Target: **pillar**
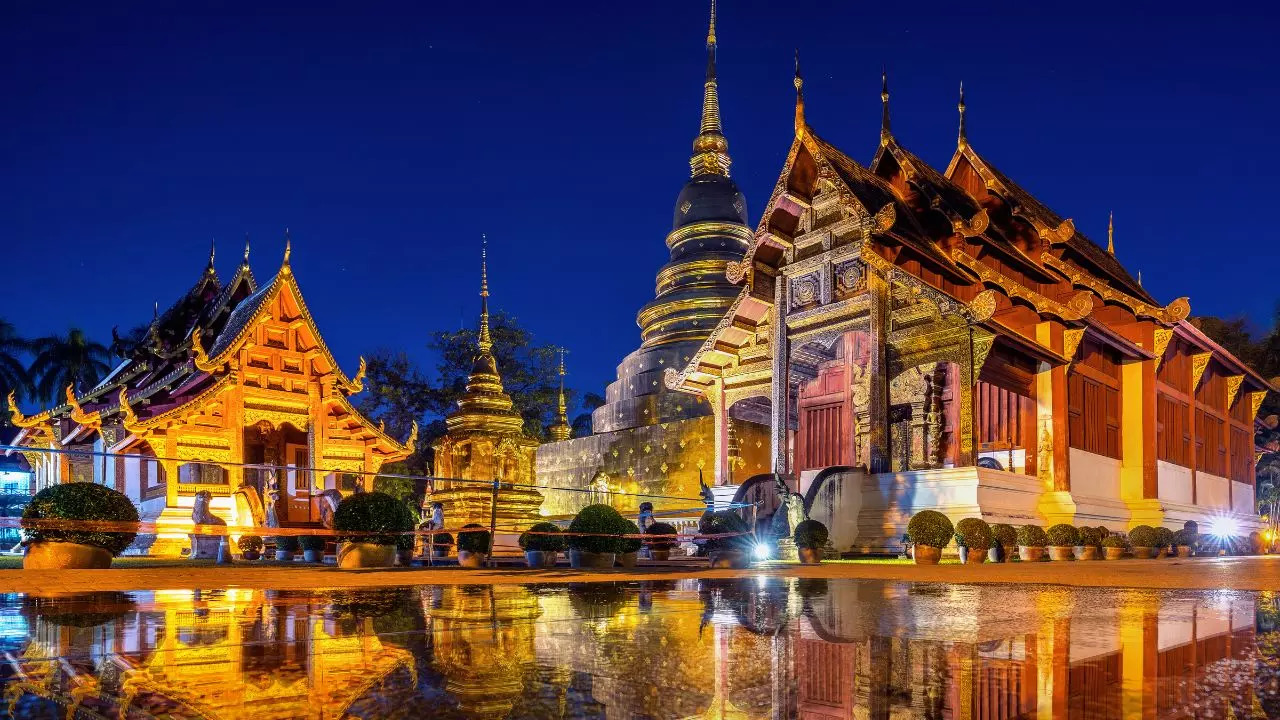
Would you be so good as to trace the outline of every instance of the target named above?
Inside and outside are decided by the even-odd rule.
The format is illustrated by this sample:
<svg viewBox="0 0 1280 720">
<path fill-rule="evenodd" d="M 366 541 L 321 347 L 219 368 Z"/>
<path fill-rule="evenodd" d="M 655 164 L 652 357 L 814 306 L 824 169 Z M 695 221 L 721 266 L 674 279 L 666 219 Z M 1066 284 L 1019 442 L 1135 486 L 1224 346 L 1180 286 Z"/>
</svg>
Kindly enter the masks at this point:
<svg viewBox="0 0 1280 720">
<path fill-rule="evenodd" d="M 770 344 L 772 355 L 771 390 L 771 461 L 773 473 L 784 474 L 789 473 L 788 450 L 789 412 L 789 363 L 790 347 L 786 325 L 786 296 L 787 279 L 781 275 L 776 278 Z"/>
<path fill-rule="evenodd" d="M 1156 716 L 1155 694 L 1158 646 L 1158 624 L 1157 617 L 1158 601 L 1145 596 L 1137 591 L 1129 591 L 1121 606 L 1120 619 L 1122 707 L 1121 716 L 1127 719 L 1140 720 L 1154 720 Z"/>
<path fill-rule="evenodd" d="M 869 305 L 868 340 L 869 352 L 866 371 L 868 385 L 867 422 L 868 472 L 873 473 L 890 472 L 890 453 L 888 445 L 888 392 L 886 351 L 890 297 L 888 280 L 879 272 L 868 265 L 866 275 Z"/>
<path fill-rule="evenodd" d="M 1158 480 L 1156 458 L 1156 359 L 1126 362 L 1122 367 L 1121 387 L 1121 497 L 1130 510 L 1129 528 L 1142 524 L 1156 526 L 1162 523 L 1164 514 L 1158 499 Z M 1137 330 L 1142 335 L 1140 344 L 1145 347 L 1154 347 L 1154 326 L 1149 323 Z"/>
<path fill-rule="evenodd" d="M 1070 492 L 1069 441 L 1068 426 L 1067 377 L 1068 365 L 1056 365 L 1041 361 L 1036 377 L 1036 470 L 1042 484 L 1042 494 L 1039 504 L 1039 510 L 1046 524 L 1073 523 L 1075 508 Z M 1047 321 L 1036 324 L 1036 342 L 1059 353 L 1063 352 L 1063 327 L 1055 322 Z"/>
<path fill-rule="evenodd" d="M 725 402 L 723 379 L 717 378 L 711 388 L 707 390 L 707 399 L 713 410 L 714 455 L 714 482 L 716 486 L 725 485 L 730 482 L 728 428 L 728 408 Z"/>
</svg>

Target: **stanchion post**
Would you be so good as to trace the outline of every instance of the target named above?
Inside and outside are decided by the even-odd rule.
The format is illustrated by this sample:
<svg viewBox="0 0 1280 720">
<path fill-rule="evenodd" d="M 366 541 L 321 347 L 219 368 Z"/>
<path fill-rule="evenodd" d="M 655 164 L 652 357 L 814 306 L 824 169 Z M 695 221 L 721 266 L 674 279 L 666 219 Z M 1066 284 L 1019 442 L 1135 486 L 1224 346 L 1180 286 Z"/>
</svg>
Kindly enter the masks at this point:
<svg viewBox="0 0 1280 720">
<path fill-rule="evenodd" d="M 493 568 L 495 560 L 493 552 L 496 540 L 496 516 L 499 486 L 499 481 L 495 479 L 492 484 L 491 499 L 490 537 L 489 550 L 487 557 L 487 565 Z"/>
</svg>

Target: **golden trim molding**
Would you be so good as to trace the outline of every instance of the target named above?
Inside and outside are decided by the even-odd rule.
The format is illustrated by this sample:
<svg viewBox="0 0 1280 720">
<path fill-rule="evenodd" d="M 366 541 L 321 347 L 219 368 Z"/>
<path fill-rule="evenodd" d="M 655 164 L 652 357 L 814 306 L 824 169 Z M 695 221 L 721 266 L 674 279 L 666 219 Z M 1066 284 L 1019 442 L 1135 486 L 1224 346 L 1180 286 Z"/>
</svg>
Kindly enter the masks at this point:
<svg viewBox="0 0 1280 720">
<path fill-rule="evenodd" d="M 1171 328 L 1156 327 L 1154 331 L 1154 351 L 1157 367 L 1162 363 L 1164 355 L 1173 336 L 1174 332 Z"/>
<path fill-rule="evenodd" d="M 1193 389 L 1198 386 L 1212 356 L 1212 352 L 1196 353 L 1191 356 L 1192 384 Z"/>
<path fill-rule="evenodd" d="M 1114 302 L 1127 308 L 1137 316 L 1148 317 L 1167 325 L 1173 325 L 1187 317 L 1190 312 L 1189 300 L 1185 297 L 1177 298 L 1164 308 L 1148 304 L 1128 294 L 1110 287 L 1106 282 L 1072 266 L 1049 252 L 1043 252 L 1040 260 L 1047 266 L 1056 270 L 1064 276 L 1074 285 L 1086 287 L 1105 302 Z"/>
<path fill-rule="evenodd" d="M 1008 297 L 1021 299 L 1031 304 L 1038 313 L 1054 315 L 1065 321 L 1076 321 L 1084 319 L 1092 312 L 1093 306 L 1088 294 L 1082 291 L 1074 296 L 1066 304 L 1050 299 L 993 269 L 961 250 L 957 249 L 950 254 L 954 262 L 970 270 L 983 282 L 998 286 Z"/>
</svg>

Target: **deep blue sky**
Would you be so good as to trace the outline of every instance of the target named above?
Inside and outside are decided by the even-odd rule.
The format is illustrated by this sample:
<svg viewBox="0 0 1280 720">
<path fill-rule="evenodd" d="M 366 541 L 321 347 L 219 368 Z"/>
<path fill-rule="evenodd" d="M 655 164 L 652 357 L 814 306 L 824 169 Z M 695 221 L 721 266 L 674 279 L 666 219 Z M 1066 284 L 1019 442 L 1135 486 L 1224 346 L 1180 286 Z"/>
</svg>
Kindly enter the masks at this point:
<svg viewBox="0 0 1280 720">
<path fill-rule="evenodd" d="M 0 8 L 0 62 L 4 111 L 0 139 L 0 313 L 30 336 L 81 326 L 106 343 L 113 323 L 125 328 L 149 320 L 153 300 L 167 306 L 196 279 L 215 236 L 224 278 L 234 269 L 247 231 L 260 280 L 278 267 L 285 227 L 292 229 L 294 271 L 329 343 L 346 364 L 379 346 L 422 352 L 429 331 L 475 321 L 479 235 L 488 233 L 494 306 L 516 313 L 542 341 L 567 345 L 573 385 L 599 391 L 638 340 L 634 312 L 650 298 L 699 117 L 706 2 L 348 3 L 321 9 L 263 3 L 60 3 L 14 0 Z M 970 140 L 985 156 L 1092 237 L 1104 243 L 1107 211 L 1115 210 L 1118 255 L 1162 302 L 1188 293 L 1195 314 L 1245 315 L 1265 323 L 1280 293 L 1274 281 L 1280 245 L 1270 217 L 1277 195 L 1275 16 L 1219 2 L 1145 15 L 1115 3 L 1054 11 L 1041 4 L 758 2 L 723 0 L 719 17 L 721 103 L 737 180 L 747 195 L 754 224 L 792 138 L 792 48 L 801 48 L 809 120 L 822 135 L 866 163 L 878 142 L 880 67 L 889 65 L 895 132 L 904 144 L 942 169 L 955 148 L 957 83 L 966 81 Z"/>
</svg>

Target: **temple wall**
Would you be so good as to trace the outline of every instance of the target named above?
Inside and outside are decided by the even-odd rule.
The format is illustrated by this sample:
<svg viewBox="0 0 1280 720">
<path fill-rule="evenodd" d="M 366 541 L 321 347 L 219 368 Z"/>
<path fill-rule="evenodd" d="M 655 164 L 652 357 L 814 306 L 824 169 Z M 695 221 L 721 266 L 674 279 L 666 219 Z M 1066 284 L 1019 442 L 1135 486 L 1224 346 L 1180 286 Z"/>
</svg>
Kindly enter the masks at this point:
<svg viewBox="0 0 1280 720">
<path fill-rule="evenodd" d="M 1192 472 L 1189 468 L 1164 461 L 1157 461 L 1158 499 L 1174 502 L 1189 504 L 1193 503 L 1192 482 Z"/>
<path fill-rule="evenodd" d="M 1226 510 L 1230 509 L 1230 489 L 1231 483 L 1229 479 L 1198 471 L 1195 476 L 1196 486 L 1196 505 L 1203 508 Z"/>
<path fill-rule="evenodd" d="M 602 499 L 601 495 L 584 492 L 557 492 L 556 488 L 588 489 L 597 473 L 603 469 L 613 493 L 647 493 L 668 498 L 639 498 L 619 494 L 613 495 L 612 503 L 623 512 L 636 512 L 639 503 L 647 499 L 654 503 L 655 510 L 688 509 L 701 513 L 699 495 L 699 463 L 705 484 L 714 485 L 715 450 L 713 417 L 707 416 L 616 431 L 540 445 L 536 454 L 536 482 L 545 497 L 542 508 L 544 515 L 571 515 L 582 507 Z M 744 464 L 734 472 L 734 483 L 769 470 L 769 428 L 751 423 L 734 421 Z"/>
<path fill-rule="evenodd" d="M 1072 447 L 1069 452 L 1070 484 L 1072 494 L 1107 499 L 1120 499 L 1121 462 L 1116 459 L 1077 449 Z"/>
<path fill-rule="evenodd" d="M 1232 483 L 1232 511 L 1236 513 L 1245 514 L 1253 514 L 1256 510 L 1254 486 L 1250 484 L 1234 481 Z"/>
</svg>

